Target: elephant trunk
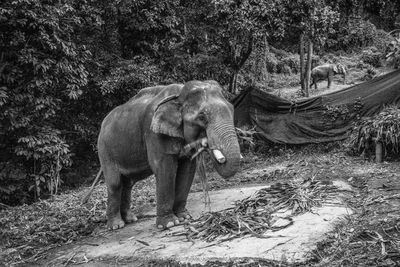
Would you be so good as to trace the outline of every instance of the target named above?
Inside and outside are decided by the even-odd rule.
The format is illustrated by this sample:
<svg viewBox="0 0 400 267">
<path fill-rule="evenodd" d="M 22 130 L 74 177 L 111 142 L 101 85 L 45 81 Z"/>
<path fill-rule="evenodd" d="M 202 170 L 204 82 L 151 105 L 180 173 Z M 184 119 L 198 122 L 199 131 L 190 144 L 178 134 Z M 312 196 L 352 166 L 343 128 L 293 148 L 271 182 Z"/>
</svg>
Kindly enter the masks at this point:
<svg viewBox="0 0 400 267">
<path fill-rule="evenodd" d="M 214 166 L 217 172 L 224 178 L 228 178 L 234 175 L 238 171 L 240 163 L 240 150 L 238 141 L 236 133 L 234 129 L 233 124 L 227 123 L 220 123 L 216 124 L 210 125 L 207 129 L 208 146 L 212 152 L 211 156 L 214 162 Z"/>
</svg>

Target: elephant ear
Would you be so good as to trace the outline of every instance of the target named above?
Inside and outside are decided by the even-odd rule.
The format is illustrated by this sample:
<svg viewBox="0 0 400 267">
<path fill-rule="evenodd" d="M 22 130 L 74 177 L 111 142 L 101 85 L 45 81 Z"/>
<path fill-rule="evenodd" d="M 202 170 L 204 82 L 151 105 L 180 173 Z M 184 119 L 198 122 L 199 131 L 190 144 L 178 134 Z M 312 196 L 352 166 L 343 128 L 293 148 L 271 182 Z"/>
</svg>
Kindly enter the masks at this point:
<svg viewBox="0 0 400 267">
<path fill-rule="evenodd" d="M 180 104 L 176 101 L 178 95 L 173 95 L 165 98 L 159 102 L 155 110 L 150 127 L 153 132 L 160 134 L 164 134 L 173 137 L 183 138 L 182 117 L 180 108 Z"/>
<path fill-rule="evenodd" d="M 338 73 L 338 66 L 337 65 L 333 65 L 333 71 L 336 73 Z"/>
</svg>

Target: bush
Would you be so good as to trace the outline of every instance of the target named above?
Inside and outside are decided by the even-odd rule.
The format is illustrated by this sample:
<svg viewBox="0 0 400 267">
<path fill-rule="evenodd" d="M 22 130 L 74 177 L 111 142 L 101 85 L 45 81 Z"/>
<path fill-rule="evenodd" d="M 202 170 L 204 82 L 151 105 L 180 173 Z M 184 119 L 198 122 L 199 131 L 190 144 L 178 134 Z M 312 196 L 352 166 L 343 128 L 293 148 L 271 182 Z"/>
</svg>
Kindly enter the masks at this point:
<svg viewBox="0 0 400 267">
<path fill-rule="evenodd" d="M 85 67 L 91 56 L 90 51 L 83 45 L 72 41 L 75 37 L 76 31 L 82 24 L 79 11 L 72 6 L 70 2 L 55 4 L 48 1 L 27 0 L 25 1 L 6 1 L 1 8 L 0 22 L 2 35 L 0 42 L 1 51 L 0 94 L 0 135 L 1 161 L 2 168 L 0 172 L 1 191 L 0 200 L 10 204 L 18 204 L 23 199 L 39 198 L 45 190 L 51 194 L 56 192 L 60 183 L 60 170 L 71 164 L 69 147 L 64 138 L 62 132 L 70 127 L 71 123 L 64 115 L 70 106 L 79 99 L 88 83 L 89 73 Z"/>
<path fill-rule="evenodd" d="M 395 42 L 393 41 L 388 45 L 386 53 L 386 60 L 389 66 L 390 66 L 396 69 L 400 68 L 400 42 Z"/>
<path fill-rule="evenodd" d="M 391 106 L 386 108 L 381 112 L 375 116 L 363 119 L 359 123 L 356 129 L 357 135 L 352 142 L 352 149 L 358 153 L 373 151 L 377 142 L 382 143 L 386 155 L 390 154 L 398 156 L 400 155 L 400 110 L 398 106 Z"/>
<path fill-rule="evenodd" d="M 164 60 L 162 68 L 165 73 L 168 77 L 163 77 L 166 83 L 177 82 L 183 82 L 191 80 L 210 80 L 210 79 L 218 81 L 221 84 L 228 84 L 230 75 L 229 69 L 223 64 L 219 57 L 211 55 L 199 53 L 194 55 L 182 54 L 177 54 L 165 59 Z"/>
<path fill-rule="evenodd" d="M 363 62 L 372 66 L 376 68 L 382 67 L 383 65 L 383 54 L 379 52 L 373 52 L 369 50 L 365 50 L 367 51 L 363 51 L 361 58 Z"/>
<path fill-rule="evenodd" d="M 277 71 L 277 66 L 279 62 L 275 55 L 272 53 L 268 53 L 268 54 L 266 58 L 266 68 L 269 73 L 276 73 Z"/>
<path fill-rule="evenodd" d="M 156 85 L 161 79 L 161 70 L 151 59 L 137 56 L 130 60 L 119 60 L 118 63 L 112 66 L 109 74 L 98 82 L 99 89 L 102 96 L 107 99 L 107 103 L 108 109 L 114 108 L 114 107 L 123 103 L 135 95 L 136 95 L 139 90 L 145 87 Z"/>
<path fill-rule="evenodd" d="M 390 38 L 385 32 L 381 30 L 377 30 L 376 26 L 369 21 L 362 20 L 361 18 L 355 18 L 347 21 L 343 21 L 339 22 L 338 28 L 339 30 L 334 33 L 330 35 L 326 43 L 326 48 L 330 50 L 338 50 L 351 51 L 358 50 L 363 47 L 371 46 L 375 46 L 379 49 L 384 49 L 386 40 Z M 379 50 L 382 52 L 384 50 Z"/>
<path fill-rule="evenodd" d="M 291 73 L 299 73 L 300 71 L 300 59 L 298 54 L 291 54 L 286 57 L 282 58 L 281 61 L 280 61 L 283 66 L 287 66 Z M 288 73 L 283 72 L 283 73 L 288 74 Z"/>
</svg>

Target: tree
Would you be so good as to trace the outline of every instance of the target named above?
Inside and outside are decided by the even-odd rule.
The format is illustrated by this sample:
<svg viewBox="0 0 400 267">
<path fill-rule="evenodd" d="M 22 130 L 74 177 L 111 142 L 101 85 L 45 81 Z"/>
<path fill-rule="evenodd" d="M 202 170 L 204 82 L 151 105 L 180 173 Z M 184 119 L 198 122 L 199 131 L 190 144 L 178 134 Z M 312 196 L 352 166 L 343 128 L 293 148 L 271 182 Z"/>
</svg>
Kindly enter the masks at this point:
<svg viewBox="0 0 400 267">
<path fill-rule="evenodd" d="M 191 3 L 192 7 L 196 14 L 185 18 L 186 23 L 186 27 L 190 29 L 189 32 L 195 32 L 196 36 L 191 35 L 191 40 L 196 40 L 196 45 L 205 44 L 201 52 L 209 56 L 213 56 L 219 58 L 228 73 L 229 92 L 233 93 L 237 93 L 237 76 L 253 51 L 253 48 L 256 42 L 260 42 L 264 43 L 264 37 L 270 36 L 282 36 L 284 31 L 284 22 L 285 16 L 283 6 L 284 1 L 280 0 L 270 1 L 254 1 L 246 0 L 242 1 L 230 0 L 199 0 Z"/>
<path fill-rule="evenodd" d="M 1 34 L 0 45 L 1 56 L 0 79 L 1 83 L 0 94 L 0 141 L 2 153 L 0 181 L 4 184 L 0 189 L 13 195 L 15 179 L 15 169 L 23 169 L 19 174 L 20 179 L 31 181 L 27 185 L 38 198 L 43 188 L 47 188 L 52 193 L 56 190 L 60 181 L 59 174 L 61 169 L 71 164 L 69 147 L 64 138 L 62 132 L 65 126 L 62 115 L 66 106 L 80 97 L 88 81 L 88 72 L 85 67 L 86 61 L 90 58 L 91 54 L 84 45 L 79 45 L 74 42 L 75 29 L 79 27 L 82 20 L 72 1 L 60 1 L 54 3 L 36 0 L 16 0 L 3 3 L 0 10 L 0 30 Z"/>
<path fill-rule="evenodd" d="M 300 75 L 301 91 L 303 95 L 309 97 L 310 76 L 312 65 L 313 50 L 315 45 L 319 46 L 323 46 L 328 36 L 328 33 L 333 31 L 333 24 L 338 21 L 340 15 L 323 1 L 311 0 L 298 0 L 289 7 L 292 20 L 291 25 L 295 27 L 299 32 L 300 69 Z M 307 59 L 305 64 L 304 59 L 305 61 L 304 53 L 305 43 L 307 43 Z"/>
</svg>

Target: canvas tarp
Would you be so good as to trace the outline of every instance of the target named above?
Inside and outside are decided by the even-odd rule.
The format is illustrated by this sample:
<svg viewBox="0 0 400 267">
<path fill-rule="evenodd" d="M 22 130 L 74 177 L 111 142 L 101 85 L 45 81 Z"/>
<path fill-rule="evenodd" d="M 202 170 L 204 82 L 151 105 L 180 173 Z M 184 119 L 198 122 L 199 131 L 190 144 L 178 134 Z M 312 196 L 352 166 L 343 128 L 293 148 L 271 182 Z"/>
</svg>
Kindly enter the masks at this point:
<svg viewBox="0 0 400 267">
<path fill-rule="evenodd" d="M 265 140 L 277 143 L 293 144 L 319 143 L 346 139 L 350 129 L 357 118 L 373 115 L 381 111 L 383 107 L 392 104 L 400 104 L 400 70 L 395 71 L 360 84 L 327 94 L 296 101 L 291 101 L 265 92 L 255 88 L 244 91 L 232 100 L 235 110 L 235 126 L 240 127 L 246 125 L 254 128 L 257 132 L 256 137 Z"/>
</svg>

